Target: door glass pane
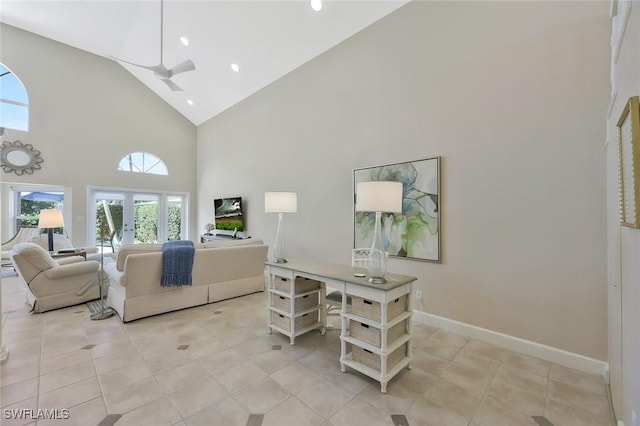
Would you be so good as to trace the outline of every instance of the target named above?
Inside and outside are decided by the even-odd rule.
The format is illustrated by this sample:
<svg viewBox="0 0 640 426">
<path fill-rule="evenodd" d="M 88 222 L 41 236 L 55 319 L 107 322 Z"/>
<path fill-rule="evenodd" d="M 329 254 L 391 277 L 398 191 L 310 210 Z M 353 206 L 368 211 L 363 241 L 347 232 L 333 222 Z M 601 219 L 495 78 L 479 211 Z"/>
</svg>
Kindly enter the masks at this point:
<svg viewBox="0 0 640 426">
<path fill-rule="evenodd" d="M 183 239 L 182 232 L 183 204 L 183 199 L 179 196 L 168 196 L 167 199 L 168 206 L 167 225 L 167 240 L 171 241 Z"/>
<path fill-rule="evenodd" d="M 96 244 L 98 247 L 102 246 L 105 253 L 116 252 L 123 242 L 123 214 L 124 196 L 120 194 L 97 193 L 95 197 L 96 209 L 96 216 L 95 220 L 96 232 Z"/>
<path fill-rule="evenodd" d="M 152 194 L 134 194 L 134 222 L 135 236 L 134 240 L 136 244 L 153 244 L 158 243 L 158 206 L 159 196 Z"/>
</svg>

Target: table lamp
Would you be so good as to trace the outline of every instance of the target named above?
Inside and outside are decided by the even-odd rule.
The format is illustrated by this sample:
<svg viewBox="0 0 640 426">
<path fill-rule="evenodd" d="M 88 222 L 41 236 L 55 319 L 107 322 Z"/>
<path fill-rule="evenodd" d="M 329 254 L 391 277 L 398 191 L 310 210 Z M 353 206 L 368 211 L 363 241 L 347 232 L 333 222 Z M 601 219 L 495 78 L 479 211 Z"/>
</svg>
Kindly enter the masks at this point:
<svg viewBox="0 0 640 426">
<path fill-rule="evenodd" d="M 377 284 L 383 284 L 387 282 L 384 277 L 386 270 L 387 256 L 382 242 L 381 223 L 381 216 L 382 212 L 393 213 L 400 213 L 402 209 L 403 187 L 401 182 L 377 181 L 363 182 L 357 183 L 356 190 L 356 211 L 361 212 L 375 212 L 375 224 L 373 240 L 371 250 L 369 256 L 367 267 L 369 277 L 368 281 Z"/>
<path fill-rule="evenodd" d="M 278 222 L 276 236 L 273 249 L 274 261 L 276 263 L 286 263 L 287 261 L 285 257 L 285 246 L 283 224 L 283 213 L 297 213 L 297 194 L 293 192 L 265 192 L 265 213 L 278 213 Z"/>
<path fill-rule="evenodd" d="M 53 234 L 53 228 L 60 228 L 64 227 L 64 222 L 61 210 L 55 209 L 44 209 L 40 211 L 38 227 L 42 229 L 48 229 L 48 252 L 54 252 Z"/>
</svg>

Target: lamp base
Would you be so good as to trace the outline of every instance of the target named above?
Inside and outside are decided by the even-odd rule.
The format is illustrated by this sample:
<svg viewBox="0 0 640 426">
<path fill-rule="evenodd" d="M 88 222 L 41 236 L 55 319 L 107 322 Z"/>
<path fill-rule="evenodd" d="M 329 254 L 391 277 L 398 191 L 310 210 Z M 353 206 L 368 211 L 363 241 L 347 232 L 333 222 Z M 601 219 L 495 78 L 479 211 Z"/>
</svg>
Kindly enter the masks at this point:
<svg viewBox="0 0 640 426">
<path fill-rule="evenodd" d="M 106 308 L 99 311 L 91 314 L 90 317 L 91 320 L 101 320 L 106 319 L 114 315 L 115 313 L 112 308 Z"/>
<path fill-rule="evenodd" d="M 383 277 L 369 277 L 367 281 L 373 284 L 383 284 L 387 283 L 386 279 Z"/>
<path fill-rule="evenodd" d="M 274 262 L 275 263 L 287 263 L 287 260 L 283 258 L 279 259 L 275 259 Z"/>
</svg>

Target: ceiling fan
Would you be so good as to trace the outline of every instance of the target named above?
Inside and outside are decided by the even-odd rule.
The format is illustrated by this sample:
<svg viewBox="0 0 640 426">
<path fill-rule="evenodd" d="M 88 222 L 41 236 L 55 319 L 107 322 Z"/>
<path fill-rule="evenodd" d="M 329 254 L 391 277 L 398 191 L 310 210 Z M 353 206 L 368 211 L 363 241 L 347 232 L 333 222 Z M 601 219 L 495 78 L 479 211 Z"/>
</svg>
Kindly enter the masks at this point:
<svg viewBox="0 0 640 426">
<path fill-rule="evenodd" d="M 176 75 L 182 73 L 195 70 L 195 65 L 192 60 L 187 60 L 180 63 L 171 68 L 166 67 L 163 62 L 163 0 L 161 0 L 160 17 L 160 63 L 157 65 L 150 66 L 138 64 L 114 57 L 109 57 L 117 61 L 140 67 L 152 71 L 156 77 L 162 81 L 173 91 L 182 91 L 182 89 L 170 79 Z"/>
</svg>

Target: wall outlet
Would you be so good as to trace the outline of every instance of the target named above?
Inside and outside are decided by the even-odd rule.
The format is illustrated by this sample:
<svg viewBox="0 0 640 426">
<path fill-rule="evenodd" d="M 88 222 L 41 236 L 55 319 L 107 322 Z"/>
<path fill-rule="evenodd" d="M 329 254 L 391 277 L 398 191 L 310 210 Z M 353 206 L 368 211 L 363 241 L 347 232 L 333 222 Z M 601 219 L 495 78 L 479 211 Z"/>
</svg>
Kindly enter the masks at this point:
<svg viewBox="0 0 640 426">
<path fill-rule="evenodd" d="M 415 294 L 415 299 L 419 301 L 423 300 L 422 299 L 422 291 L 416 291 Z"/>
<path fill-rule="evenodd" d="M 631 426 L 638 426 L 638 422 L 636 412 L 634 411 L 632 411 L 631 416 Z"/>
</svg>

